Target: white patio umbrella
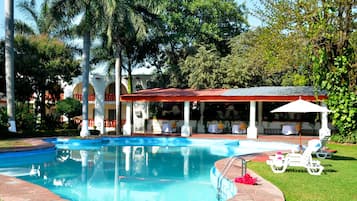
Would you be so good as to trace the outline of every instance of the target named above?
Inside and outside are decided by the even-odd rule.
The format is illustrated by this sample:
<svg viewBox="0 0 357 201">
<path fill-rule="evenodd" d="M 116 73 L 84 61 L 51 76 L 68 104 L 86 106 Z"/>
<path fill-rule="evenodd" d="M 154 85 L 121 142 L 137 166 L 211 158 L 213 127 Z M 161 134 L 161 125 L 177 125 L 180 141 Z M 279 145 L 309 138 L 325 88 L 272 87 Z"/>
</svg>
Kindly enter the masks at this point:
<svg viewBox="0 0 357 201">
<path fill-rule="evenodd" d="M 275 109 L 270 112 L 274 113 L 279 112 L 298 113 L 305 113 L 316 112 L 320 113 L 327 112 L 332 112 L 326 108 L 316 104 L 303 100 L 300 97 L 298 100 L 291 102 Z M 299 132 L 300 150 L 301 150 L 302 145 L 301 140 L 301 129 L 297 132 Z"/>
<path fill-rule="evenodd" d="M 301 113 L 318 112 L 331 112 L 327 108 L 301 99 L 294 101 L 277 108 L 271 111 L 272 113 L 279 112 Z"/>
</svg>

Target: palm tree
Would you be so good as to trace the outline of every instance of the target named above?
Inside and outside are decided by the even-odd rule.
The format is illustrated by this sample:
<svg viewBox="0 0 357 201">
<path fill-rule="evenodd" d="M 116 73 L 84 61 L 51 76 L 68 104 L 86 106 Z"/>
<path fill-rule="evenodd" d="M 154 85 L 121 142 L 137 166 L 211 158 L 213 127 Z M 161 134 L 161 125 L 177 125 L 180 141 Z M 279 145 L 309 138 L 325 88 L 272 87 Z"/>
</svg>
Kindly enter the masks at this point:
<svg viewBox="0 0 357 201">
<path fill-rule="evenodd" d="M 105 20 L 106 24 L 106 31 L 108 38 L 108 46 L 113 47 L 115 60 L 115 79 L 116 107 L 116 133 L 117 135 L 121 134 L 121 107 L 120 102 L 121 86 L 121 74 L 122 58 L 126 43 L 134 38 L 138 40 L 144 39 L 148 32 L 148 22 L 154 18 L 155 14 L 154 13 L 158 11 L 159 0 L 150 0 L 145 1 L 137 0 L 130 1 L 120 0 L 108 0 L 104 2 L 104 7 L 107 19 Z M 129 82 L 131 82 L 131 78 L 129 76 Z"/>
<path fill-rule="evenodd" d="M 10 126 L 9 127 L 9 132 L 16 132 L 15 109 L 15 96 L 14 89 L 15 91 L 14 84 L 15 83 L 14 76 L 14 21 L 14 11 L 13 0 L 5 0 L 5 53 L 6 83 L 6 87 L 7 107 L 8 121 Z"/>
<path fill-rule="evenodd" d="M 17 6 L 22 12 L 23 13 L 27 14 L 30 19 L 35 23 L 35 26 L 30 25 L 24 22 L 18 21 L 15 22 L 15 32 L 19 34 L 30 35 L 38 35 L 42 34 L 47 35 L 54 35 L 54 33 L 56 33 L 54 21 L 50 12 L 50 0 L 43 0 L 39 13 L 36 8 L 36 1 L 34 0 L 21 0 L 17 5 Z"/>
<path fill-rule="evenodd" d="M 50 12 L 49 5 L 51 0 L 45 0 L 42 2 L 40 12 L 37 11 L 36 6 L 36 0 L 23 0 L 18 3 L 17 7 L 23 12 L 21 13 L 27 14 L 29 19 L 31 19 L 35 26 L 26 23 L 21 21 L 15 21 L 14 27 L 16 32 L 14 33 L 28 36 L 35 35 L 48 35 L 50 36 L 55 34 L 56 32 L 53 19 Z M 41 123 L 42 125 L 46 112 L 45 108 L 46 102 L 46 91 L 44 87 L 40 92 L 37 97 L 36 103 L 39 104 L 40 108 Z M 47 83 L 45 76 L 41 82 L 42 83 L 47 86 Z"/>
<path fill-rule="evenodd" d="M 51 12 L 59 25 L 66 26 L 63 32 L 64 33 L 68 34 L 68 36 L 79 35 L 83 37 L 82 62 L 82 129 L 79 136 L 84 137 L 89 136 L 88 123 L 88 98 L 89 80 L 90 56 L 91 38 L 92 32 L 97 31 L 98 26 L 101 21 L 102 14 L 100 13 L 102 5 L 99 1 L 85 0 L 53 0 L 51 7 Z M 72 20 L 79 19 L 79 24 L 74 24 Z M 68 28 L 69 25 L 74 26 Z"/>
</svg>

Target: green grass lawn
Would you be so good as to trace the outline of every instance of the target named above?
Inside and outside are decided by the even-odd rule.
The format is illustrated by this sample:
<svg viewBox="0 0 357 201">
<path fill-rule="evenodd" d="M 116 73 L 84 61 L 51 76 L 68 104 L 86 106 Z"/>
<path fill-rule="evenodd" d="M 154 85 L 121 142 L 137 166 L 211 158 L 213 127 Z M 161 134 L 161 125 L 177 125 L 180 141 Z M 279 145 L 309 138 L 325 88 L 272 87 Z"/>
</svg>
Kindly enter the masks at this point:
<svg viewBox="0 0 357 201">
<path fill-rule="evenodd" d="M 323 172 L 320 176 L 313 176 L 307 173 L 306 169 L 298 167 L 289 167 L 285 173 L 277 174 L 273 173 L 267 164 L 259 162 L 249 162 L 248 167 L 281 189 L 284 194 L 287 201 L 357 201 L 357 145 L 328 144 L 328 148 L 337 150 L 337 153 L 333 155 L 332 159 L 319 159 L 325 168 Z"/>
</svg>

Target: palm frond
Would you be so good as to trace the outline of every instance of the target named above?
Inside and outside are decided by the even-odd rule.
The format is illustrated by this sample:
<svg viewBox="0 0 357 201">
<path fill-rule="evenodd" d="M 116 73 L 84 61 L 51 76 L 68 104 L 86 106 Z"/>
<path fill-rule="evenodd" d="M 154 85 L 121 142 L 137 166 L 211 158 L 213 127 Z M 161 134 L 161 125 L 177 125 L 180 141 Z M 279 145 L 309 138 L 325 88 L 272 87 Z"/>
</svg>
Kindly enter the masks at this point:
<svg viewBox="0 0 357 201">
<path fill-rule="evenodd" d="M 23 0 L 18 3 L 17 6 L 22 12 L 23 13 L 29 17 L 36 25 L 38 28 L 38 15 L 36 11 L 36 5 L 34 0 L 31 1 L 27 0 Z"/>
<path fill-rule="evenodd" d="M 15 20 L 14 27 L 15 34 L 26 35 L 33 35 L 35 34 L 35 30 L 24 22 L 17 20 Z"/>
</svg>

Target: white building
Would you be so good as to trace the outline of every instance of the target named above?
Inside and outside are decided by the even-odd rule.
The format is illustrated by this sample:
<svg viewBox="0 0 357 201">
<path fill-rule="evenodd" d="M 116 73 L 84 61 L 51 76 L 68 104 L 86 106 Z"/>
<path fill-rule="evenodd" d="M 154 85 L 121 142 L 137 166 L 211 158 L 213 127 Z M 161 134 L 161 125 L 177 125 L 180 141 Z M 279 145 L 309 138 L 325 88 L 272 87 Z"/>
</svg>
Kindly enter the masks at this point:
<svg viewBox="0 0 357 201">
<path fill-rule="evenodd" d="M 116 125 L 115 106 L 115 84 L 114 75 L 106 73 L 95 73 L 91 72 L 89 78 L 89 87 L 88 100 L 89 104 L 88 113 L 88 121 L 89 129 L 93 129 L 95 128 L 100 131 L 101 134 L 110 132 L 115 130 Z M 82 100 L 82 76 L 79 76 L 75 78 L 74 77 L 71 84 L 64 84 L 64 98 L 70 97 L 75 99 Z M 150 70 L 145 69 L 146 73 L 140 72 L 133 72 L 132 78 L 133 88 L 133 92 L 136 92 L 138 90 L 147 88 L 147 82 L 151 79 Z M 121 82 L 121 93 L 125 95 L 128 91 L 128 76 L 123 74 Z M 122 126 L 126 119 L 126 105 L 122 103 Z"/>
<path fill-rule="evenodd" d="M 312 123 L 301 118 L 300 114 L 285 114 L 283 118 L 270 116 L 271 104 L 279 102 L 282 104 L 296 100 L 301 97 L 305 100 L 311 101 L 320 101 L 327 98 L 325 94 L 321 93 L 316 100 L 315 92 L 312 87 L 256 87 L 240 89 L 211 89 L 203 90 L 181 89 L 147 89 L 148 81 L 152 80 L 150 73 L 133 73 L 133 94 L 128 94 L 128 78 L 124 75 L 121 81 L 122 103 L 121 125 L 123 125 L 123 135 L 129 135 L 136 133 L 153 133 L 160 134 L 164 133 L 171 134 L 176 133 L 182 136 L 189 136 L 192 132 L 201 133 L 224 133 L 247 134 L 248 138 L 256 139 L 259 134 L 280 134 L 289 130 L 288 134 L 297 134 L 297 129 L 307 131 L 312 134 L 330 134 L 330 126 L 327 121 L 327 114 L 321 114 L 321 121 Z M 108 75 L 104 73 L 92 73 L 89 78 L 89 95 L 88 124 L 90 129 L 96 128 L 102 134 L 114 131 L 116 126 L 115 89 L 114 75 Z M 82 89 L 81 76 L 73 78 L 73 84 L 64 86 L 64 97 L 72 97 L 82 101 Z M 161 108 L 158 115 L 152 113 L 151 103 L 159 103 Z M 222 117 L 231 112 L 236 113 L 235 118 Z M 169 113 L 179 114 L 174 118 L 164 115 Z M 192 118 L 193 109 L 197 109 L 196 118 Z M 215 114 L 204 114 L 210 110 Z"/>
</svg>

